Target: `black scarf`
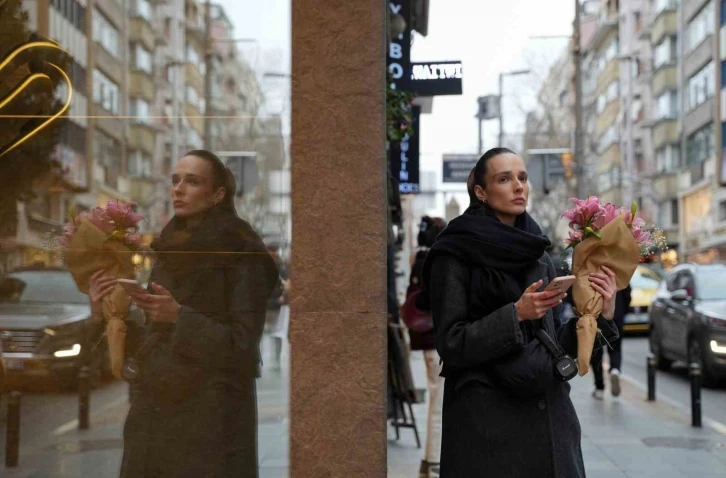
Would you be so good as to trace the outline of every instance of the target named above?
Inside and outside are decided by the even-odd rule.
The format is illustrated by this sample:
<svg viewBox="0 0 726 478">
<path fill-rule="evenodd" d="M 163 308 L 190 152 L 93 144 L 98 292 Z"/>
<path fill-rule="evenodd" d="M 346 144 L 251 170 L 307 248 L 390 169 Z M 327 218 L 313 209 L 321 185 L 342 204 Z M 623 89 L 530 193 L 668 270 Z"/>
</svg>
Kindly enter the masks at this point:
<svg viewBox="0 0 726 478">
<path fill-rule="evenodd" d="M 241 219 L 233 212 L 216 206 L 208 211 L 202 221 L 189 227 L 184 219 L 175 216 L 163 230 L 159 238 L 152 242 L 151 247 L 158 255 L 151 279 L 171 291 L 179 303 L 189 306 L 199 311 L 220 311 L 223 295 L 226 299 L 228 291 L 214 286 L 228 285 L 223 274 L 226 270 L 244 264 L 255 269 L 259 284 L 254 284 L 255 289 L 263 292 L 273 288 L 278 279 L 278 269 L 261 239 L 247 222 Z"/>
<path fill-rule="evenodd" d="M 423 272 L 424 284 L 428 287 L 432 262 L 438 255 L 452 255 L 472 269 L 471 298 L 471 313 L 480 317 L 518 299 L 529 284 L 524 284 L 526 271 L 534 267 L 545 252 L 550 242 L 530 215 L 526 212 L 517 217 L 514 227 L 501 223 L 490 208 L 486 206 L 472 206 L 460 216 L 452 220 L 447 227 L 439 236 L 427 256 Z"/>
</svg>

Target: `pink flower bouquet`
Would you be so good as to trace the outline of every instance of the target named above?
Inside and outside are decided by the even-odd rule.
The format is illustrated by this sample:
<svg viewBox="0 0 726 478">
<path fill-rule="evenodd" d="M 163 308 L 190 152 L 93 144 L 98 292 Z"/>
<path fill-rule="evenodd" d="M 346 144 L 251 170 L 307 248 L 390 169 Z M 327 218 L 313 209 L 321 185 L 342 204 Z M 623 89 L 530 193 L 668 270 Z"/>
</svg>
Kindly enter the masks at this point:
<svg viewBox="0 0 726 478">
<path fill-rule="evenodd" d="M 130 257 L 142 247 L 141 237 L 138 233 L 138 224 L 144 218 L 133 211 L 134 203 L 127 203 L 116 201 L 108 201 L 106 208 L 97 207 L 88 212 L 84 212 L 77 215 L 71 214 L 71 221 L 65 225 L 63 235 L 56 239 L 57 246 L 63 251 L 66 263 L 80 291 L 88 294 L 90 277 L 99 270 L 103 270 L 108 274 L 118 278 L 133 278 L 136 273 Z M 130 303 L 128 296 L 119 284 L 103 301 L 103 318 L 94 317 L 94 320 L 107 320 L 106 330 L 112 371 L 115 376 L 120 377 L 123 364 L 126 329 L 125 319 L 128 314 Z"/>
<path fill-rule="evenodd" d="M 596 321 L 603 308 L 603 297 L 590 286 L 589 275 L 601 270 L 602 266 L 606 266 L 615 272 L 618 290 L 624 289 L 629 283 L 637 267 L 641 254 L 646 255 L 658 245 L 659 236 L 662 243 L 662 233 L 651 233 L 645 229 L 645 222 L 637 216 L 637 207 L 634 202 L 630 210 L 619 208 L 609 203 L 602 203 L 598 197 L 591 196 L 584 200 L 572 198 L 575 207 L 564 212 L 562 216 L 570 221 L 570 232 L 566 244 L 574 250 L 572 266 L 572 272 L 577 278 L 572 290 L 575 309 L 580 318 L 577 323 L 578 351 L 578 366 L 580 376 L 585 375 L 589 369 L 589 364 L 598 330 Z"/>
</svg>

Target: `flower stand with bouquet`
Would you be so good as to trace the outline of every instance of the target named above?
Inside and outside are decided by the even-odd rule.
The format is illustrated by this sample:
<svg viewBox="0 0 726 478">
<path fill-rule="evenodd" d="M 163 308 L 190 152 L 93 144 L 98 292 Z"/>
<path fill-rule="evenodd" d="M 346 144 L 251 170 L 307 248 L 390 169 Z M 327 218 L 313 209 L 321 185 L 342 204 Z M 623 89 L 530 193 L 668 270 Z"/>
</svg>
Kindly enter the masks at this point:
<svg viewBox="0 0 726 478">
<path fill-rule="evenodd" d="M 71 216 L 71 220 L 64 228 L 64 234 L 55 241 L 63 252 L 66 264 L 81 292 L 89 294 L 89 281 L 92 275 L 100 270 L 117 278 L 133 278 L 136 270 L 130 257 L 141 248 L 141 238 L 138 234 L 138 224 L 144 218 L 133 211 L 134 202 L 126 203 L 112 200 L 107 202 L 106 208 L 97 207 L 90 211 Z M 104 298 L 102 303 L 103 319 L 94 316 L 93 320 L 105 320 L 112 374 L 120 379 L 124 360 L 126 332 L 127 328 L 125 322 L 130 306 L 130 299 L 122 287 L 117 284 L 112 292 Z"/>
<path fill-rule="evenodd" d="M 633 203 L 630 210 L 619 208 L 609 203 L 602 203 L 599 198 L 592 196 L 585 200 L 574 198 L 570 199 L 576 206 L 561 215 L 570 221 L 570 234 L 566 242 L 569 248 L 573 248 L 572 273 L 577 279 L 572 288 L 574 307 L 579 318 L 576 325 L 578 344 L 578 361 L 579 375 L 583 376 L 589 371 L 589 365 L 598 332 L 597 318 L 602 311 L 604 303 L 602 296 L 591 287 L 588 276 L 592 273 L 599 272 L 603 266 L 610 268 L 616 275 L 617 290 L 622 290 L 627 287 L 640 261 L 642 255 L 648 256 L 654 248 L 663 246 L 665 242 L 662 231 L 655 229 L 651 232 L 645 229 L 645 221 L 637 216 L 637 205 Z"/>
</svg>

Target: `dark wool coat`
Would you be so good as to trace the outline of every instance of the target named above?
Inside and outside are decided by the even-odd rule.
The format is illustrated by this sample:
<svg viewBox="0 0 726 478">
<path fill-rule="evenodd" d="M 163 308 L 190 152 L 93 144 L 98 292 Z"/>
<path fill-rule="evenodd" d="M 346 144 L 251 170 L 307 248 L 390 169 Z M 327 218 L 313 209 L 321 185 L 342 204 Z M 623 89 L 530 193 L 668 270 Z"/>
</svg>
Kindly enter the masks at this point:
<svg viewBox="0 0 726 478">
<path fill-rule="evenodd" d="M 134 351 L 141 365 L 141 378 L 135 390 L 124 430 L 124 453 L 121 472 L 121 478 L 200 478 L 257 477 L 256 397 L 255 381 L 259 358 L 259 344 L 264 324 L 268 298 L 277 279 L 277 269 L 259 238 L 245 222 L 231 214 L 214 213 L 195 229 L 186 229 L 172 223 L 162 234 L 162 240 L 151 244 L 159 254 L 150 279 L 169 290 L 182 307 L 176 324 L 153 323 L 148 326 L 139 350 Z"/>
<path fill-rule="evenodd" d="M 538 322 L 574 359 L 577 349 L 575 319 L 561 325 L 555 318 L 560 316 L 560 307 L 550 310 L 543 319 L 523 326 L 518 322 L 513 303 L 507 304 L 487 313 L 475 310 L 472 305 L 476 300 L 471 278 L 477 274 L 455 257 L 441 254 L 432 261 L 429 285 L 433 315 L 437 333 L 437 348 L 446 369 L 441 460 L 441 474 L 443 478 L 475 477 L 498 478 L 576 478 L 586 476 L 580 444 L 581 431 L 576 412 L 569 397 L 570 385 L 554 378 L 551 358 L 537 340 L 527 342 L 524 330 Z M 524 285 L 544 279 L 543 289 L 557 275 L 549 257 L 545 254 L 524 275 Z M 618 335 L 612 323 L 600 317 L 597 324 L 610 341 Z"/>
</svg>

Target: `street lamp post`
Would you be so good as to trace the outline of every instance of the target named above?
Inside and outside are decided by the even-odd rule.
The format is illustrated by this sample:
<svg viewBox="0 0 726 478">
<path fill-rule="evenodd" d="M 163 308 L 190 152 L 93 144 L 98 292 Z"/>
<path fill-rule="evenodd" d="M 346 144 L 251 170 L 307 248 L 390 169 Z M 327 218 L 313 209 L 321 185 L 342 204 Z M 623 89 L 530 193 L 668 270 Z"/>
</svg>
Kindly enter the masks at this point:
<svg viewBox="0 0 726 478">
<path fill-rule="evenodd" d="M 503 146 L 504 138 L 503 115 L 503 80 L 504 76 L 512 76 L 529 74 L 531 70 L 525 69 L 523 70 L 517 70 L 506 72 L 501 72 L 499 75 L 499 130 L 499 147 Z"/>
</svg>

